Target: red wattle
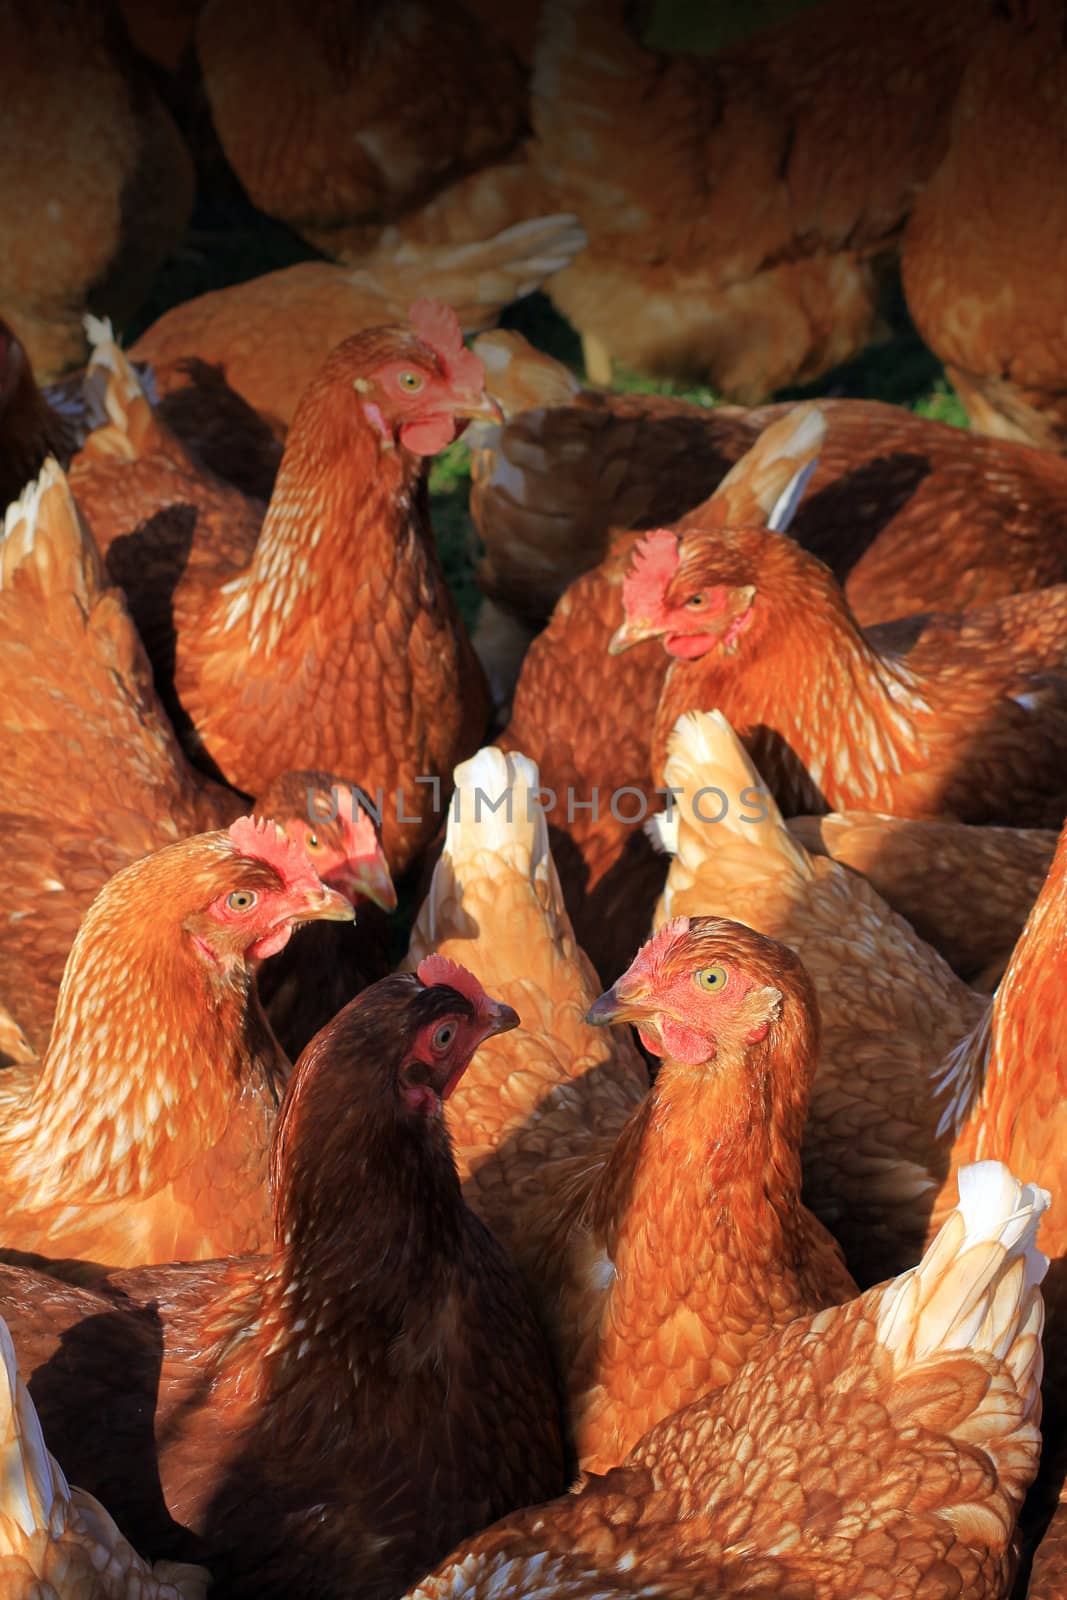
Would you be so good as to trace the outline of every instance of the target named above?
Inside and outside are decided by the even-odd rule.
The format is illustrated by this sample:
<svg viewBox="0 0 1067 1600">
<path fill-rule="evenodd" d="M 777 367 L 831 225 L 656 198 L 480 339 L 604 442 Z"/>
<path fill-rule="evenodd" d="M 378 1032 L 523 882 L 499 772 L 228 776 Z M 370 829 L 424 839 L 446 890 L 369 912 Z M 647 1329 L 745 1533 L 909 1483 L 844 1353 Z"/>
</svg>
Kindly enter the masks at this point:
<svg viewBox="0 0 1067 1600">
<path fill-rule="evenodd" d="M 456 435 L 456 420 L 448 413 L 412 422 L 400 427 L 400 443 L 412 453 L 424 456 L 434 456 L 452 442 Z"/>
</svg>

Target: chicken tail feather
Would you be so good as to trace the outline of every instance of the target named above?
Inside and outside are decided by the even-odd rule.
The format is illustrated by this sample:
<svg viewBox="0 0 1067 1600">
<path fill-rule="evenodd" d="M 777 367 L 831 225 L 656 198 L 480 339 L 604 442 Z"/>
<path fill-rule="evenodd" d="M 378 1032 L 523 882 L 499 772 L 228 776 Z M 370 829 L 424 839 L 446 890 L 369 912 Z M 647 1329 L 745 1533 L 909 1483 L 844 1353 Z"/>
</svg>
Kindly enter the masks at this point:
<svg viewBox="0 0 1067 1600">
<path fill-rule="evenodd" d="M 32 572 L 43 593 L 58 585 L 57 580 L 70 587 L 83 609 L 87 611 L 105 585 L 101 559 L 94 541 L 77 508 L 66 475 L 53 457 L 48 457 L 39 475 L 6 510 L 0 547 L 0 590 L 12 587 L 17 573 L 27 575 Z"/>
<path fill-rule="evenodd" d="M 827 426 L 825 415 L 815 402 L 794 406 L 788 414 L 764 430 L 749 451 L 736 462 L 719 486 L 715 497 L 727 500 L 731 520 L 743 521 L 761 517 L 772 531 L 786 532 L 797 511 L 805 488 L 818 463 L 818 456 L 826 436 Z"/>
<path fill-rule="evenodd" d="M 528 757 L 489 746 L 455 768 L 455 791 L 450 804 L 444 849 L 412 935 L 410 961 L 417 961 L 448 936 L 470 936 L 469 918 L 464 906 L 464 884 L 480 885 L 486 873 L 504 866 L 527 879 L 538 888 L 538 897 L 551 914 L 563 917 L 563 899 L 550 851 L 537 764 Z"/>
<path fill-rule="evenodd" d="M 953 1350 L 985 1353 L 1008 1364 L 1030 1409 L 1039 1405 L 1043 1303 L 1038 1290 L 1049 1264 L 1036 1242 L 1040 1218 L 1050 1202 L 1048 1193 L 1034 1184 L 1019 1182 L 1002 1162 L 987 1159 L 964 1168 L 959 1172 L 959 1201 L 917 1267 L 887 1285 L 878 1316 L 878 1341 L 892 1352 L 898 1369 Z"/>
<path fill-rule="evenodd" d="M 717 868 L 728 874 L 731 856 L 736 855 L 741 876 L 751 878 L 757 851 L 763 853 L 805 880 L 814 875 L 809 857 L 787 829 L 774 800 L 737 735 L 722 712 L 688 712 L 679 718 L 669 739 L 665 783 L 675 794 L 670 810 L 651 818 L 646 826 L 656 846 L 676 858 L 671 870 L 672 878 L 696 876 L 701 862 L 714 852 Z"/>
<path fill-rule="evenodd" d="M 0 1386 L 0 1480 L 4 1485 L 3 1509 L 0 1513 L 0 1561 L 5 1554 L 18 1554 L 21 1543 L 15 1529 L 27 1540 L 63 1518 L 63 1510 L 71 1495 L 63 1473 L 48 1451 L 38 1415 L 24 1383 L 19 1379 L 13 1342 L 7 1325 L 0 1317 L 0 1359 L 3 1369 Z"/>
<path fill-rule="evenodd" d="M 162 428 L 153 410 L 157 398 L 154 381 L 148 368 L 140 375 L 118 346 L 109 321 L 91 316 L 84 318 L 87 336 L 92 348 L 84 379 L 84 400 L 87 419 L 91 429 L 85 447 L 91 455 L 136 459 L 159 441 Z"/>
</svg>

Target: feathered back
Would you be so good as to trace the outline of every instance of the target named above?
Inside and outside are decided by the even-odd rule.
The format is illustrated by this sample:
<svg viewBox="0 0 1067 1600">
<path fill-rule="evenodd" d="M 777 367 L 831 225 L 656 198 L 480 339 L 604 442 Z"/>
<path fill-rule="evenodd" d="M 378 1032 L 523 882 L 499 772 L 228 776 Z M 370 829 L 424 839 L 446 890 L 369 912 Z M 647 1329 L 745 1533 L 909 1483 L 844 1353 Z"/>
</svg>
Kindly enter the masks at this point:
<svg viewBox="0 0 1067 1600">
<path fill-rule="evenodd" d="M 972 1164 L 958 1172 L 959 1201 L 918 1265 L 885 1288 L 877 1319 L 879 1342 L 892 1353 L 899 1371 L 955 1349 L 1006 1360 L 1017 1382 L 1029 1416 L 1039 1416 L 1042 1367 L 1041 1338 L 1044 1317 L 1043 1302 L 1038 1290 L 1050 1263 L 1036 1243 L 1040 1220 L 1049 1203 L 1049 1194 L 1035 1184 L 1019 1182 L 1002 1162 L 989 1160 Z"/>
<path fill-rule="evenodd" d="M 805 487 L 815 469 L 827 432 L 826 416 L 816 403 L 809 402 L 792 408 L 787 415 L 765 429 L 750 449 L 735 463 L 717 488 L 714 499 L 724 503 L 728 522 L 736 524 L 754 519 L 779 532 L 787 531 L 799 504 Z"/>
<path fill-rule="evenodd" d="M 99 552 L 78 511 L 66 477 L 55 458 L 49 456 L 39 474 L 5 510 L 0 551 L 0 590 L 13 587 L 16 572 L 21 572 L 45 593 L 52 586 L 67 582 L 80 605 L 88 610 L 105 584 Z"/>
<path fill-rule="evenodd" d="M 536 764 L 521 753 L 506 754 L 495 747 L 485 747 L 454 769 L 455 791 L 449 807 L 445 846 L 411 935 L 409 964 L 430 953 L 444 941 L 478 936 L 478 925 L 465 906 L 483 890 L 486 873 L 519 876 L 536 889 L 538 903 L 553 920 L 559 935 L 564 923 L 570 933 L 559 882 L 549 848 L 546 814 L 537 803 L 539 776 Z"/>
</svg>

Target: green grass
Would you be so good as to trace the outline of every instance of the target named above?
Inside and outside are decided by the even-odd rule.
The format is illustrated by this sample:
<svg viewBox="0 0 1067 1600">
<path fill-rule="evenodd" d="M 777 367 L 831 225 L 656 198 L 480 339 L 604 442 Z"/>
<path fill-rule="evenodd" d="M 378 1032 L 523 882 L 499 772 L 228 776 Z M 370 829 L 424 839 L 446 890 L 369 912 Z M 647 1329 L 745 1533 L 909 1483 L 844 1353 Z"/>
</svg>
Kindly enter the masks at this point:
<svg viewBox="0 0 1067 1600">
<path fill-rule="evenodd" d="M 749 37 L 808 8 L 819 0 L 746 0 L 742 5 L 733 0 L 657 0 L 644 39 L 651 48 L 700 54 L 708 54 Z"/>
</svg>

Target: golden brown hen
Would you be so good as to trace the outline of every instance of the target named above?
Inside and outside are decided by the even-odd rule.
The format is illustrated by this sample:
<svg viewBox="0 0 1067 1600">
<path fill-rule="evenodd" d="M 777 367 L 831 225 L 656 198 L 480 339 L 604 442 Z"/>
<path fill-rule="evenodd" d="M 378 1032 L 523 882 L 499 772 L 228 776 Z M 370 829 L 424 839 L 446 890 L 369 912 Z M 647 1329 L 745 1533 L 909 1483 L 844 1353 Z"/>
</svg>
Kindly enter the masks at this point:
<svg viewBox="0 0 1067 1600">
<path fill-rule="evenodd" d="M 971 1160 L 1009 1158 L 1051 1190 L 1053 1200 L 1041 1237 L 1053 1264 L 1045 1294 L 1049 1304 L 1047 1392 L 1067 1416 L 1063 1355 L 1067 1242 L 1062 1221 L 1063 1113 L 1067 1058 L 1057 1016 L 1067 949 L 1067 829 L 992 1004 L 963 985 L 902 919 L 892 914 L 866 881 L 827 858 L 809 858 L 786 828 L 743 748 L 721 714 L 682 717 L 671 741 L 667 775 L 680 796 L 671 821 L 656 825 L 674 856 L 657 921 L 681 914 L 738 914 L 797 950 L 815 978 L 824 1020 L 824 1046 L 804 1139 L 805 1199 L 842 1241 L 855 1276 L 865 1284 L 913 1259 L 951 1206 L 955 1174 Z"/>
<path fill-rule="evenodd" d="M 275 1109 L 290 1067 L 259 1006 L 254 987 L 255 964 L 283 949 L 297 923 L 353 916 L 348 900 L 319 881 L 304 851 L 267 823 L 244 817 L 227 830 L 181 840 L 127 866 L 106 884 L 83 918 L 66 965 L 49 1042 L 36 1074 L 12 1068 L 0 1076 L 0 1240 L 5 1249 L 120 1266 L 179 1259 L 196 1260 L 262 1247 L 270 1232 L 267 1161 Z"/>
<path fill-rule="evenodd" d="M 721 713 L 692 713 L 681 718 L 670 739 L 665 777 L 677 802 L 654 825 L 671 858 L 666 888 L 656 911 L 657 926 L 676 915 L 742 916 L 761 932 L 790 946 L 802 959 L 816 986 L 822 1023 L 822 1046 L 803 1143 L 805 1198 L 843 1245 L 853 1274 L 865 1286 L 915 1261 L 926 1239 L 928 1218 L 950 1158 L 952 1139 L 953 1053 L 988 1016 L 988 1001 L 973 992 L 864 879 L 827 857 L 810 857 L 784 823 L 760 775 Z"/>
<path fill-rule="evenodd" d="M 410 325 L 367 330 L 338 346 L 304 396 L 294 422 L 265 521 L 242 496 L 166 453 L 143 460 L 80 464 L 73 474 L 75 490 L 101 542 L 112 578 L 125 589 L 163 696 L 195 756 L 245 792 L 261 792 L 284 768 L 309 767 L 354 775 L 379 811 L 389 865 L 401 872 L 438 829 L 434 792 L 483 735 L 488 713 L 486 683 L 441 570 L 429 521 L 424 462 L 453 439 L 467 416 L 496 416 L 479 360 L 464 348 L 456 316 L 440 302 L 418 302 Z"/>
<path fill-rule="evenodd" d="M 810 982 L 793 953 L 735 923 L 702 918 L 673 924 L 638 954 L 625 977 L 587 1013 L 589 1022 L 639 1019 L 646 1047 L 663 1058 L 653 1089 L 636 1101 L 631 1051 L 615 1061 L 592 1058 L 579 1021 L 589 994 L 589 967 L 574 959 L 573 940 L 551 865 L 534 764 L 487 749 L 456 773 L 461 820 L 454 823 L 413 940 L 413 958 L 429 945 L 486 976 L 506 963 L 522 974 L 514 989 L 526 1025 L 494 1048 L 496 1070 L 451 1126 L 470 1170 L 467 1190 L 522 1265 L 557 1340 L 580 1462 L 595 1471 L 617 1464 L 646 1427 L 687 1401 L 728 1381 L 767 1330 L 815 1306 L 834 1303 L 856 1292 L 835 1243 L 800 1202 L 800 1137 L 817 1050 L 818 1016 Z M 535 985 L 545 999 L 534 1010 L 525 995 Z M 599 1098 L 608 1114 L 590 1117 Z M 516 926 L 515 898 L 526 913 Z"/>
<path fill-rule="evenodd" d="M 1067 776 L 1060 753 L 1067 744 L 1067 585 L 1011 597 L 967 612 L 915 616 L 863 633 L 828 568 L 785 534 L 821 441 L 824 425 L 817 409 L 801 408 L 768 430 L 751 456 L 767 452 L 767 467 L 801 463 L 761 525 L 754 515 L 739 527 L 717 496 L 677 534 L 664 530 L 648 535 L 635 552 L 623 592 L 627 619 L 612 640 L 612 650 L 660 636 L 671 659 L 652 733 L 652 776 L 662 774 L 667 739 L 680 714 L 691 709 L 721 709 L 748 744 L 779 803 L 787 813 L 861 807 L 907 816 L 952 815 L 963 821 L 1058 827 L 1067 806 Z"/>
<path fill-rule="evenodd" d="M 648 1432 L 621 1468 L 550 1505 L 519 1512 L 460 1547 L 445 1564 L 411 1590 L 406 1600 L 550 1600 L 741 1600 L 903 1600 L 903 1596 L 967 1596 L 969 1600 L 1007 1600 L 1018 1560 L 1014 1528 L 1040 1452 L 1041 1280 L 1047 1264 L 1034 1239 L 1046 1196 L 1032 1185 L 1021 1185 L 997 1162 L 985 1162 L 961 1173 L 960 1198 L 936 1243 L 915 1269 L 847 1304 L 797 1319 L 770 1335 L 727 1389 L 686 1408 Z"/>
<path fill-rule="evenodd" d="M 623 577 L 636 536 L 619 534 L 601 564 L 575 581 L 524 658 L 502 746 L 529 752 L 539 763 L 543 781 L 558 797 L 550 816 L 553 845 L 577 936 L 606 980 L 621 966 L 644 931 L 663 874 L 635 823 L 657 808 L 648 736 L 671 659 L 664 653 L 657 659 L 643 642 L 629 659 L 610 660 L 605 653 L 614 627 L 623 622 Z M 679 519 L 678 530 L 719 528 L 727 542 L 747 529 L 764 529 L 770 519 L 792 531 L 805 514 L 805 502 L 797 506 L 798 473 L 819 473 L 814 461 L 823 449 L 821 431 L 828 409 L 786 408 L 733 464 L 707 501 Z M 814 495 L 815 518 L 808 521 L 806 538 L 841 558 L 847 524 L 833 485 Z M 887 529 L 871 550 L 883 545 L 891 563 L 899 563 L 908 540 L 917 540 L 912 522 Z M 992 503 L 980 539 L 997 532 Z M 507 493 L 507 474 L 502 472 L 495 492 L 498 499 Z M 915 561 L 923 568 L 921 541 L 917 541 Z M 1025 707 L 1013 708 L 1025 723 Z M 860 804 L 877 803 L 865 794 Z M 943 432 L 965 439 L 957 429 Z M 625 450 L 617 460 L 624 470 Z"/>
</svg>

